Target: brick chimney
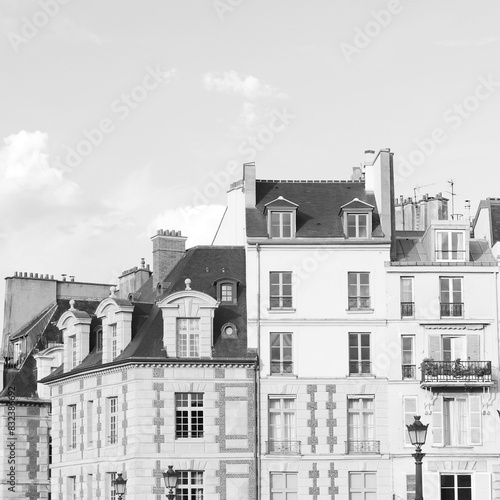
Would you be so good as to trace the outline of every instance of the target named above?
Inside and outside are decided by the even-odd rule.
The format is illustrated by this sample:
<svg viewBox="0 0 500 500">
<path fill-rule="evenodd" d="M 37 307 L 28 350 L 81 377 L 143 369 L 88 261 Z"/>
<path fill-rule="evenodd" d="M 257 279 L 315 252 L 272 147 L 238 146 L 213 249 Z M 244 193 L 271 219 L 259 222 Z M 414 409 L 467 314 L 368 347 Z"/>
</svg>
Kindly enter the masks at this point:
<svg viewBox="0 0 500 500">
<path fill-rule="evenodd" d="M 153 288 L 156 289 L 157 285 L 165 279 L 178 262 L 182 259 L 185 254 L 185 244 L 187 237 L 181 236 L 181 231 L 167 230 L 159 229 L 156 234 L 151 239 L 153 243 Z"/>
<path fill-rule="evenodd" d="M 243 176 L 245 196 L 245 208 L 255 208 L 256 204 L 256 167 L 254 162 L 250 162 L 243 165 Z"/>
</svg>

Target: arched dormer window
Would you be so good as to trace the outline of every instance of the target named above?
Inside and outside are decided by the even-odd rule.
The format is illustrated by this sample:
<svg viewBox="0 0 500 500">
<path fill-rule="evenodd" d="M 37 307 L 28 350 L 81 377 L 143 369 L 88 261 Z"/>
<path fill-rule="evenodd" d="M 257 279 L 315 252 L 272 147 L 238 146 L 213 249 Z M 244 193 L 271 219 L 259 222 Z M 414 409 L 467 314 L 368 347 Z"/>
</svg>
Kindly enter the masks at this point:
<svg viewBox="0 0 500 500">
<path fill-rule="evenodd" d="M 296 213 L 298 205 L 280 196 L 278 198 L 266 204 L 264 212 L 267 216 L 268 234 L 270 238 L 294 238 L 296 230 Z"/>
<path fill-rule="evenodd" d="M 353 200 L 341 207 L 341 214 L 343 221 L 344 234 L 347 239 L 367 239 L 371 238 L 372 220 L 372 213 L 374 209 L 374 206 L 362 201 L 355 197 Z"/>
<path fill-rule="evenodd" d="M 237 305 L 237 290 L 238 280 L 230 278 L 220 278 L 214 282 L 216 289 L 216 294 L 218 302 L 224 305 Z"/>
</svg>

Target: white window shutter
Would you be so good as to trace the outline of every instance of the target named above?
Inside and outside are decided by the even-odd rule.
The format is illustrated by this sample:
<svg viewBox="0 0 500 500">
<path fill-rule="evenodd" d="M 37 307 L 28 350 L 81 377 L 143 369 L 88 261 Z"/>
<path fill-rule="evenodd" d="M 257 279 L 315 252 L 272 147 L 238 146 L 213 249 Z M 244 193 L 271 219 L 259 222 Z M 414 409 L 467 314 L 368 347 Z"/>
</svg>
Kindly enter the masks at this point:
<svg viewBox="0 0 500 500">
<path fill-rule="evenodd" d="M 474 476 L 475 490 L 475 494 L 474 498 L 481 500 L 491 500 L 491 473 L 475 473 Z"/>
<path fill-rule="evenodd" d="M 404 438 L 403 442 L 407 445 L 411 445 L 411 443 L 406 425 L 413 423 L 415 415 L 418 415 L 417 406 L 417 396 L 404 396 L 403 399 L 404 423 L 403 428 Z"/>
<path fill-rule="evenodd" d="M 477 334 L 467 334 L 467 356 L 469 361 L 480 361 L 480 336 Z"/>
<path fill-rule="evenodd" d="M 436 361 L 442 361 L 441 348 L 441 335 L 430 334 L 428 337 L 428 355 L 427 357 L 431 358 Z"/>
<path fill-rule="evenodd" d="M 424 499 L 437 499 L 441 498 L 440 491 L 440 477 L 439 473 L 423 473 L 423 495 Z"/>
<path fill-rule="evenodd" d="M 443 420 L 443 402 L 442 397 L 437 397 L 434 403 L 432 411 L 432 428 L 433 446 L 444 446 Z"/>
<path fill-rule="evenodd" d="M 481 418 L 481 396 L 469 396 L 469 406 L 470 428 L 470 445 L 482 445 Z"/>
</svg>

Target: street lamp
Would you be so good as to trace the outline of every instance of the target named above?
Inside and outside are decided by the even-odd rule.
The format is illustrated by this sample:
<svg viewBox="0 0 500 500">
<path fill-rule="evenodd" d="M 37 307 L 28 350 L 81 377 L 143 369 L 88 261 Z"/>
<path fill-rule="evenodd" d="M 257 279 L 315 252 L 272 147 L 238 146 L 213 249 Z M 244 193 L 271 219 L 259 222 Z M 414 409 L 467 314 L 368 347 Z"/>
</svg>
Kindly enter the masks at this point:
<svg viewBox="0 0 500 500">
<path fill-rule="evenodd" d="M 173 470 L 173 466 L 169 465 L 167 472 L 163 472 L 163 476 L 165 484 L 165 487 L 170 491 L 166 495 L 168 500 L 174 500 L 176 496 L 174 490 L 176 489 L 179 476 L 177 472 Z"/>
<path fill-rule="evenodd" d="M 118 473 L 117 477 L 114 482 L 114 486 L 115 492 L 119 496 L 119 500 L 122 500 L 124 494 L 125 494 L 126 490 L 126 486 L 127 480 L 122 478 L 122 473 Z"/>
<path fill-rule="evenodd" d="M 414 416 L 414 422 L 407 426 L 408 431 L 411 442 L 415 447 L 415 453 L 411 455 L 415 458 L 416 472 L 416 489 L 415 500 L 423 500 L 422 489 L 422 460 L 425 455 L 420 448 L 425 444 L 426 439 L 428 424 L 426 425 L 422 424 L 420 420 L 420 416 Z"/>
</svg>

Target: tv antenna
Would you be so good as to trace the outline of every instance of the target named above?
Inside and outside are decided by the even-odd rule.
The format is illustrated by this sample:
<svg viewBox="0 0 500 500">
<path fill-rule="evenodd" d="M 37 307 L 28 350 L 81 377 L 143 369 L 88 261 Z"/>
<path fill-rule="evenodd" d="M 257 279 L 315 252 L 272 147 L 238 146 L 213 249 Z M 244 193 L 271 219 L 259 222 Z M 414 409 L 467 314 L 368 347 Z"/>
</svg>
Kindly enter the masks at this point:
<svg viewBox="0 0 500 500">
<path fill-rule="evenodd" d="M 451 213 L 452 219 L 453 221 L 454 219 L 455 214 L 454 209 L 454 197 L 458 195 L 454 192 L 454 183 L 453 179 L 447 181 L 451 186 L 451 191 L 445 191 L 450 194 L 451 194 L 452 210 L 452 215 Z"/>
<path fill-rule="evenodd" d="M 417 200 L 417 191 L 421 191 L 419 190 L 426 187 L 429 187 L 435 185 L 435 183 L 431 183 L 429 184 L 416 186 L 413 188 L 414 192 L 414 200 L 415 204 Z"/>
</svg>

